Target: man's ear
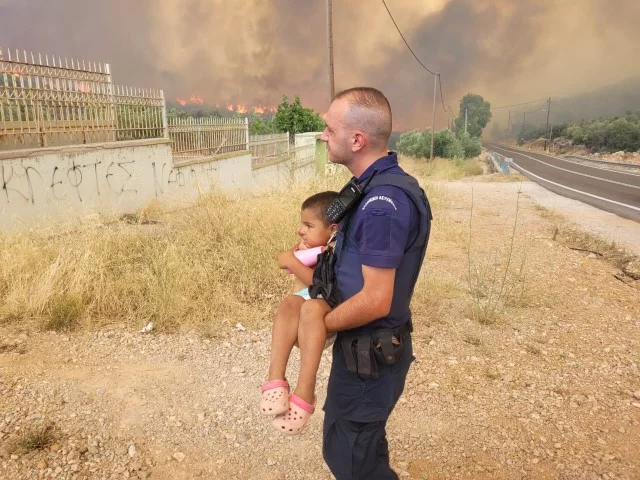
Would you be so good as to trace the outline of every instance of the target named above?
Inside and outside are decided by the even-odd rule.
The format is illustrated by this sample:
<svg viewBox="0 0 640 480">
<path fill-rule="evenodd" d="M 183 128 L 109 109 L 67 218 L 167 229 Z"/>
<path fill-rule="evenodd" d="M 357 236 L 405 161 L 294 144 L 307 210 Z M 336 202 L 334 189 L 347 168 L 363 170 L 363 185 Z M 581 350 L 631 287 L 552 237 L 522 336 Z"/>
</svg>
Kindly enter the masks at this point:
<svg viewBox="0 0 640 480">
<path fill-rule="evenodd" d="M 356 152 L 363 149 L 367 143 L 367 139 L 363 132 L 357 131 L 356 130 L 353 134 L 352 139 L 352 152 Z"/>
<path fill-rule="evenodd" d="M 331 224 L 330 226 L 330 230 L 333 234 L 334 233 L 338 230 L 338 224 Z"/>
</svg>

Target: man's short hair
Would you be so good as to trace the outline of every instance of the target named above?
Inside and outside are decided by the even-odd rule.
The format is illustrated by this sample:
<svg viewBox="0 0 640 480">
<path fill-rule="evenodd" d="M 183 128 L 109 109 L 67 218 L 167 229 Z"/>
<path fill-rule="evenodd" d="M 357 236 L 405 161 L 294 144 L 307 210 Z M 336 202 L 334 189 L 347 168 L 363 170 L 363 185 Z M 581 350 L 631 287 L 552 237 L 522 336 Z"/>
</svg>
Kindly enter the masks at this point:
<svg viewBox="0 0 640 480">
<path fill-rule="evenodd" d="M 335 198 L 338 194 L 338 192 L 332 191 L 325 191 L 313 195 L 305 200 L 302 204 L 301 210 L 312 209 L 317 216 L 321 219 L 325 226 L 329 226 L 333 223 L 327 218 L 326 210 L 329 205 Z"/>
<path fill-rule="evenodd" d="M 390 104 L 388 100 L 382 92 L 372 87 L 355 87 L 340 92 L 335 95 L 334 100 L 339 99 L 344 99 L 349 103 L 350 107 L 347 117 L 347 122 L 349 127 L 362 130 L 374 145 L 386 148 L 387 143 L 392 130 L 392 114 Z"/>
</svg>

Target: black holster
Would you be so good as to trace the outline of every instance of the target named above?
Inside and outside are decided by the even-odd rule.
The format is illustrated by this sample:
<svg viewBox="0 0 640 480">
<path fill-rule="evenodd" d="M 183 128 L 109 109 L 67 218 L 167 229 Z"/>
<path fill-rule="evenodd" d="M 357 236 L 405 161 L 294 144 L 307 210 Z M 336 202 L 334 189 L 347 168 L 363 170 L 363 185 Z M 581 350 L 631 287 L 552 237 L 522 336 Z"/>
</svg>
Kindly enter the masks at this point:
<svg viewBox="0 0 640 480">
<path fill-rule="evenodd" d="M 378 366 L 395 364 L 399 359 L 404 346 L 404 337 L 413 330 L 411 320 L 405 324 L 399 327 L 391 329 L 380 329 L 370 334 L 357 335 L 339 334 L 338 339 L 341 346 L 348 371 L 357 374 L 362 378 L 379 378 Z"/>
</svg>

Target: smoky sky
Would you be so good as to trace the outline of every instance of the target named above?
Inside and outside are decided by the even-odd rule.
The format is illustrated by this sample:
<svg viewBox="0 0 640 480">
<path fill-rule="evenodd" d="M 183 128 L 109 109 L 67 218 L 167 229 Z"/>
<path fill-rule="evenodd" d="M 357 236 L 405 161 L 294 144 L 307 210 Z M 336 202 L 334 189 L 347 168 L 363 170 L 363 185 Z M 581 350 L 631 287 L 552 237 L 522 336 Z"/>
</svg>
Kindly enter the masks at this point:
<svg viewBox="0 0 640 480">
<path fill-rule="evenodd" d="M 110 63 L 115 84 L 163 89 L 169 101 L 197 94 L 210 106 L 231 104 L 276 105 L 284 94 L 301 96 L 303 103 L 323 112 L 327 108 L 329 94 L 325 2 L 317 0 L 102 0 L 0 0 L 0 47 L 32 51 Z M 640 31 L 636 24 L 640 16 L 640 1 L 572 0 L 386 0 L 391 11 L 416 55 L 431 69 L 441 73 L 444 101 L 457 113 L 460 98 L 467 92 L 479 93 L 495 106 L 548 97 L 562 97 L 586 92 L 640 75 L 635 49 L 640 42 Z M 363 84 L 380 88 L 392 102 L 395 129 L 430 126 L 434 78 L 420 67 L 401 40 L 380 0 L 333 0 L 335 80 L 337 90 Z M 448 123 L 438 91 L 436 110 L 439 127 Z"/>
</svg>

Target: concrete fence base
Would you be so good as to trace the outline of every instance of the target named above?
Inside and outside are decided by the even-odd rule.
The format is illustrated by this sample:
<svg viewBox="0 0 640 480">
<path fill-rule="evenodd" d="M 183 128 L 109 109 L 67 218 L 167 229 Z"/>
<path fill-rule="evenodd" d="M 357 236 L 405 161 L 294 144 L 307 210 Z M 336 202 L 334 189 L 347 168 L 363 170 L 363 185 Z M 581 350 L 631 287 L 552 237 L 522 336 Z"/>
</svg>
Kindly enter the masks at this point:
<svg viewBox="0 0 640 480">
<path fill-rule="evenodd" d="M 174 165 L 170 141 L 162 139 L 155 139 L 13 151 L 0 152 L 0 231 L 8 231 L 63 223 L 96 213 L 109 216 L 136 213 L 155 200 L 185 203 L 193 202 L 200 195 L 219 189 L 226 192 L 251 191 L 270 188 L 316 176 L 317 164 L 313 159 L 305 165 L 294 165 L 290 158 L 261 168 L 252 168 L 250 151 L 240 151 L 214 157 L 205 157 Z"/>
</svg>

